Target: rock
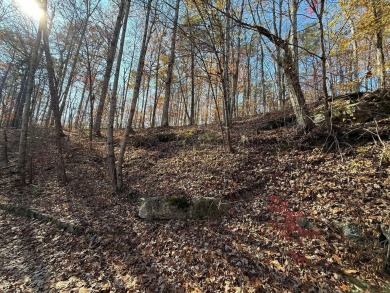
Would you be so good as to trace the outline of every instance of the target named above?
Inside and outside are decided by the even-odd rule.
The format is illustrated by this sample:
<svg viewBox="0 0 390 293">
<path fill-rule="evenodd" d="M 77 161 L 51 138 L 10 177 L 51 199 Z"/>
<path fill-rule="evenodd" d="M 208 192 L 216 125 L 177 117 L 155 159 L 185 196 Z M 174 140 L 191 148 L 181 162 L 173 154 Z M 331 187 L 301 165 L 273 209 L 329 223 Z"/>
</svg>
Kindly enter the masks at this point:
<svg viewBox="0 0 390 293">
<path fill-rule="evenodd" d="M 176 219 L 180 220 L 185 219 L 216 219 L 223 215 L 229 208 L 229 203 L 222 203 L 221 200 L 211 197 L 196 197 L 190 200 L 184 197 L 177 197 L 173 196 L 165 199 L 158 197 L 152 197 L 144 199 L 139 209 L 138 217 L 151 220 L 160 220 Z"/>
<path fill-rule="evenodd" d="M 364 123 L 372 120 L 378 116 L 388 115 L 390 112 L 390 91 L 379 92 L 355 93 L 335 97 L 334 101 L 332 101 L 331 106 L 332 121 L 339 123 Z M 325 119 L 321 104 L 321 107 L 316 109 L 312 114 L 313 120 L 315 124 L 321 124 Z"/>
<path fill-rule="evenodd" d="M 313 117 L 313 120 L 314 124 L 318 125 L 319 124 L 325 121 L 325 115 L 321 112 L 319 113 L 315 113 Z"/>
<path fill-rule="evenodd" d="M 344 236 L 349 239 L 355 241 L 361 241 L 362 239 L 362 235 L 360 227 L 358 225 L 351 223 L 347 223 L 343 225 L 342 230 Z"/>
<path fill-rule="evenodd" d="M 189 208 L 189 212 L 190 218 L 197 219 L 216 219 L 220 217 L 229 209 L 230 205 L 227 203 L 222 203 L 220 199 L 215 198 L 211 197 L 196 197 L 192 199 L 191 204 Z"/>
<path fill-rule="evenodd" d="M 353 241 L 358 242 L 363 240 L 363 237 L 361 229 L 357 224 L 347 222 L 345 223 L 336 222 L 335 225 L 339 228 L 341 232 L 344 237 Z"/>
<path fill-rule="evenodd" d="M 296 121 L 296 120 L 295 116 L 290 114 L 289 115 L 285 115 L 281 114 L 283 115 L 279 115 L 273 119 L 271 119 L 257 126 L 257 132 L 259 135 L 259 131 L 264 130 L 270 130 L 286 126 L 294 124 Z"/>
<path fill-rule="evenodd" d="M 159 197 L 152 197 L 150 198 L 146 198 L 140 206 L 138 216 L 144 219 L 183 219 L 187 218 L 187 212 L 184 208 L 178 207 L 180 206 L 174 204 L 170 201 L 166 199 L 163 199 Z"/>
<path fill-rule="evenodd" d="M 390 225 L 381 224 L 380 226 L 381 234 L 384 236 L 388 243 L 390 243 Z"/>
<path fill-rule="evenodd" d="M 298 224 L 301 228 L 306 229 L 307 229 L 307 230 L 311 228 L 312 226 L 311 222 L 307 219 L 302 217 L 303 218 L 299 218 L 298 220 Z"/>
</svg>

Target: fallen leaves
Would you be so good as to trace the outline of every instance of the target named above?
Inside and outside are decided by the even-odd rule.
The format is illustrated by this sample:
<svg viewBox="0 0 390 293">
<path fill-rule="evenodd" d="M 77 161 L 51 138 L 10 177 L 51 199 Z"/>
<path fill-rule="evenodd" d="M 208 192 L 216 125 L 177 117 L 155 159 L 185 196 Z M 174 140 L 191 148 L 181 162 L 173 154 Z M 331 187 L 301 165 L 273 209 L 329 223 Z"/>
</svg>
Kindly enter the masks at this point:
<svg viewBox="0 0 390 293">
<path fill-rule="evenodd" d="M 278 270 L 284 272 L 285 272 L 285 268 L 280 264 L 278 260 L 272 260 L 270 263 Z"/>
<path fill-rule="evenodd" d="M 345 271 L 343 272 L 349 275 L 350 274 L 354 274 L 358 273 L 358 271 L 354 269 L 346 269 L 342 270 Z"/>
<path fill-rule="evenodd" d="M 80 145 L 68 160 L 69 174 L 72 179 L 68 186 L 60 186 L 43 167 L 49 164 L 43 158 L 35 176 L 42 192 L 32 197 L 32 185 L 20 190 L 7 186 L 8 193 L 0 192 L 0 202 L 20 202 L 86 228 L 101 231 L 101 235 L 68 235 L 51 224 L 27 220 L 0 212 L 0 255 L 0 287 L 0 291 L 10 292 L 15 286 L 25 292 L 34 288 L 66 290 L 123 291 L 137 292 L 154 291 L 160 288 L 180 292 L 247 292 L 298 291 L 349 292 L 348 276 L 371 279 L 380 285 L 386 282 L 377 272 L 381 257 L 379 248 L 366 249 L 363 253 L 358 253 L 359 247 L 343 240 L 333 226 L 334 220 L 359 221 L 365 230 L 373 234 L 372 223 L 386 221 L 390 209 L 385 194 L 390 191 L 376 171 L 375 157 L 336 153 L 322 153 L 317 150 L 278 150 L 274 142 L 290 135 L 288 129 L 260 133 L 268 143 L 248 144 L 234 155 L 223 153 L 221 146 L 207 145 L 186 147 L 175 140 L 159 145 L 129 149 L 126 163 L 126 182 L 136 194 L 129 203 L 127 191 L 119 195 L 111 195 L 107 171 L 102 155 L 105 151 L 104 144 L 96 144 L 93 151 Z M 224 197 L 235 204 L 230 214 L 217 222 L 172 221 L 160 222 L 144 222 L 137 218 L 137 196 L 157 196 L 183 195 L 190 196 L 205 195 Z M 277 224 L 283 223 L 289 214 L 291 221 L 296 221 L 295 215 L 302 216 L 315 227 L 316 237 L 303 237 L 292 225 L 286 238 Z M 267 207 L 270 196 L 276 196 L 285 203 L 284 213 L 273 215 Z M 239 139 L 240 128 L 232 131 L 233 139 Z M 24 279 L 26 275 L 33 276 L 30 280 Z"/>
</svg>

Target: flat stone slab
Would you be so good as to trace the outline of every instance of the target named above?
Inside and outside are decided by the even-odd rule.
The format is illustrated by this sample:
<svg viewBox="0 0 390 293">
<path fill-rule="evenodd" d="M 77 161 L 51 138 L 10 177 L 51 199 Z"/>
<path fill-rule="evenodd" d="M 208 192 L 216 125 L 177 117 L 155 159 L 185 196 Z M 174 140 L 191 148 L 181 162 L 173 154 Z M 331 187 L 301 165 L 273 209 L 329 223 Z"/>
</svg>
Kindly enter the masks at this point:
<svg viewBox="0 0 390 293">
<path fill-rule="evenodd" d="M 179 220 L 188 219 L 197 219 L 201 220 L 208 219 L 218 219 L 230 208 L 230 204 L 223 202 L 219 199 L 211 197 L 196 197 L 190 200 L 184 197 L 179 197 L 174 196 L 166 198 L 156 197 L 145 198 L 140 206 L 138 214 L 140 218 L 152 220 L 162 220 L 175 219 Z"/>
</svg>

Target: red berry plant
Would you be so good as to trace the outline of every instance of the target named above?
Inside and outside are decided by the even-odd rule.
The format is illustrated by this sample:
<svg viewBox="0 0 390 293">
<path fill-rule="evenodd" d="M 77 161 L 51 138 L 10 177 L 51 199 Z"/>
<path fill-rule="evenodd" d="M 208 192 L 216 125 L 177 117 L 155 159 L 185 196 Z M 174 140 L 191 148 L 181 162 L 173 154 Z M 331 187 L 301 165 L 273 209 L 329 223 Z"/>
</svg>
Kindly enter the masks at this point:
<svg viewBox="0 0 390 293">
<path fill-rule="evenodd" d="M 299 244 L 299 245 L 303 245 L 302 239 L 307 238 L 311 239 L 316 238 L 317 234 L 316 231 L 309 229 L 308 223 L 304 218 L 302 213 L 298 211 L 291 211 L 288 207 L 288 202 L 280 197 L 272 195 L 268 199 L 269 204 L 268 209 L 271 214 L 271 217 L 274 218 L 273 228 L 277 230 L 279 236 L 286 240 L 295 242 Z M 305 258 L 299 253 L 291 251 L 287 251 L 288 255 L 293 259 L 300 263 L 305 263 Z"/>
</svg>

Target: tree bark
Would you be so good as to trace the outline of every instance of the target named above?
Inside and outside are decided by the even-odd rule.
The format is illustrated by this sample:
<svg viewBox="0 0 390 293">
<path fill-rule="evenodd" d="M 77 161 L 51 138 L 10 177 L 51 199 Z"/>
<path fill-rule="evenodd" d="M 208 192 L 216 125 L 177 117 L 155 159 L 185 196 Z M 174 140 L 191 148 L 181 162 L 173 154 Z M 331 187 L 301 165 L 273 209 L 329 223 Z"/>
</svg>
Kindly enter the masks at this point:
<svg viewBox="0 0 390 293">
<path fill-rule="evenodd" d="M 120 44 L 117 60 L 113 88 L 110 100 L 110 105 L 109 118 L 107 132 L 107 146 L 108 166 L 111 179 L 111 185 L 113 192 L 118 191 L 117 176 L 115 164 L 115 155 L 113 141 L 114 143 L 114 121 L 116 109 L 117 96 L 117 92 L 121 65 L 124 46 L 125 39 L 126 35 L 127 24 L 130 7 L 130 0 L 126 0 L 125 10 L 125 14 L 123 20 L 123 25 Z"/>
<path fill-rule="evenodd" d="M 114 138 L 114 121 L 116 109 L 117 94 L 118 88 L 119 77 L 121 66 L 122 61 L 123 49 L 125 42 L 127 25 L 127 21 L 129 17 L 130 5 L 130 0 L 126 1 L 124 20 L 123 18 L 123 25 L 122 32 L 117 61 L 116 63 L 114 83 L 110 100 L 110 112 L 108 121 L 107 134 L 107 151 L 108 169 L 110 173 L 111 181 L 111 185 L 113 192 L 118 191 L 118 184 L 115 163 Z"/>
<path fill-rule="evenodd" d="M 309 115 L 309 113 L 299 79 L 299 73 L 294 65 L 293 55 L 287 41 L 276 35 L 271 33 L 268 29 L 260 25 L 254 24 L 249 24 L 235 17 L 230 14 L 228 14 L 235 22 L 247 28 L 255 30 L 261 35 L 265 37 L 275 45 L 283 50 L 284 55 L 279 62 L 285 74 L 287 82 L 287 86 L 291 94 L 291 103 L 293 107 L 293 110 L 297 120 L 297 124 L 298 130 L 308 130 L 314 127 L 314 124 Z"/>
<path fill-rule="evenodd" d="M 385 59 L 383 43 L 383 37 L 382 10 L 380 6 L 380 1 L 378 0 L 372 0 L 373 10 L 375 19 L 375 23 L 379 24 L 379 26 L 376 31 L 375 38 L 376 36 L 376 56 L 378 71 L 378 78 L 379 76 L 378 84 L 378 88 L 381 89 L 385 89 L 386 87 L 386 72 Z"/>
<path fill-rule="evenodd" d="M 141 128 L 145 128 L 146 111 L 148 100 L 149 92 L 150 88 L 151 74 L 151 70 L 148 74 L 146 84 L 146 90 L 143 105 L 143 112 L 141 116 L 141 122 L 140 124 Z"/>
<path fill-rule="evenodd" d="M 224 48 L 223 57 L 223 74 L 221 74 L 222 82 L 224 113 L 224 124 L 226 137 L 226 141 L 229 153 L 234 153 L 234 151 L 231 140 L 230 130 L 232 123 L 232 111 L 231 102 L 232 104 L 231 97 L 230 88 L 229 69 L 231 37 L 231 19 L 228 17 L 226 17 L 225 32 Z M 231 4 L 230 0 L 227 0 L 225 6 L 226 14 L 230 15 Z"/>
<path fill-rule="evenodd" d="M 349 19 L 349 21 L 351 29 L 352 40 L 353 56 L 353 60 L 352 62 L 353 66 L 352 75 L 354 87 L 354 90 L 356 93 L 360 91 L 361 82 L 359 79 L 359 66 L 358 47 L 358 43 L 355 36 L 355 26 L 352 19 Z"/>
<path fill-rule="evenodd" d="M 134 116 L 135 110 L 139 95 L 143 73 L 144 66 L 145 62 L 145 57 L 149 40 L 151 34 L 148 35 L 149 20 L 150 16 L 152 0 L 148 0 L 147 6 L 147 10 L 144 27 L 144 31 L 141 50 L 138 62 L 135 84 L 133 92 L 133 97 L 129 117 L 127 123 L 126 129 L 124 135 L 122 139 L 120 150 L 118 155 L 117 172 L 117 184 L 119 189 L 122 189 L 123 185 L 123 181 L 122 166 L 124 158 L 124 154 L 126 149 L 127 139 L 129 135 L 132 130 L 132 121 Z"/>
<path fill-rule="evenodd" d="M 329 132 L 330 134 L 332 125 L 331 124 L 331 118 L 329 108 L 329 96 L 327 86 L 327 73 L 326 64 L 327 58 L 326 53 L 325 42 L 323 22 L 323 17 L 325 2 L 327 0 L 321 0 L 320 6 L 320 10 L 318 14 L 318 18 L 320 29 L 320 33 L 321 51 L 322 55 L 321 56 L 322 82 L 322 86 L 324 103 L 324 107 L 325 121 L 328 132 Z"/>
<path fill-rule="evenodd" d="M 190 125 L 195 125 L 195 53 L 194 46 L 191 41 L 191 97 L 190 116 Z"/>
<path fill-rule="evenodd" d="M 142 79 L 144 71 L 145 59 L 148 46 L 151 37 L 151 33 L 149 31 L 149 22 L 151 10 L 151 4 L 153 0 L 148 0 L 146 19 L 145 20 L 144 31 L 142 43 L 141 50 L 138 62 L 136 76 L 135 83 L 133 91 L 133 96 L 130 108 L 130 111 L 125 132 L 125 136 L 127 136 L 133 132 L 132 125 L 136 110 L 138 102 Z M 154 26 L 154 20 L 152 24 Z"/>
<path fill-rule="evenodd" d="M 159 41 L 157 57 L 157 61 L 155 79 L 155 92 L 153 108 L 152 115 L 151 123 L 151 127 L 154 128 L 155 126 L 156 116 L 156 112 L 158 104 L 159 93 L 158 89 L 159 85 L 159 80 L 160 60 L 161 55 L 162 39 L 162 35 L 161 38 Z"/>
<path fill-rule="evenodd" d="M 74 58 L 72 65 L 67 83 L 65 87 L 65 89 L 62 95 L 62 103 L 60 109 L 60 113 L 62 114 L 64 109 L 66 100 L 69 93 L 70 88 L 72 84 L 73 78 L 75 74 L 77 65 L 78 63 L 78 59 L 81 47 L 86 31 L 87 31 L 88 23 L 90 15 L 88 15 L 83 26 L 82 30 L 77 46 Z"/>
<path fill-rule="evenodd" d="M 107 61 L 102 87 L 101 96 L 96 114 L 96 117 L 94 125 L 94 131 L 97 136 L 101 137 L 101 127 L 104 107 L 107 94 L 108 90 L 109 82 L 110 78 L 116 51 L 120 31 L 125 10 L 125 5 L 127 0 L 121 0 L 114 30 L 113 35 L 111 39 L 109 48 L 106 59 Z"/>
<path fill-rule="evenodd" d="M 324 109 L 325 121 L 327 129 L 330 134 L 331 130 L 331 119 L 329 109 L 329 96 L 327 86 L 327 75 L 326 62 L 327 60 L 325 44 L 324 30 L 323 21 L 323 15 L 325 7 L 325 0 L 321 0 L 320 3 L 315 2 L 312 0 L 308 3 L 315 14 L 316 14 L 318 21 L 320 32 L 321 59 L 322 86 L 323 99 Z"/>
<path fill-rule="evenodd" d="M 24 185 L 26 178 L 26 166 L 27 148 L 28 126 L 31 103 L 31 100 L 33 88 L 35 72 L 39 61 L 39 52 L 42 34 L 42 20 L 38 29 L 38 30 L 32 51 L 27 79 L 26 88 L 26 98 L 24 103 L 22 119 L 22 127 L 20 136 L 19 147 L 18 164 L 17 168 L 21 184 Z"/>
<path fill-rule="evenodd" d="M 26 90 L 30 73 L 30 67 L 26 69 L 25 73 L 22 78 L 20 87 L 19 92 L 16 98 L 13 117 L 12 119 L 11 126 L 17 128 L 21 127 L 23 113 L 23 109 L 25 104 L 26 98 L 26 94 L 27 90 Z M 39 57 L 36 58 L 39 59 Z"/>
<path fill-rule="evenodd" d="M 61 116 L 59 106 L 59 101 L 57 84 L 55 76 L 53 60 L 50 51 L 49 38 L 47 24 L 47 0 L 43 0 L 43 5 L 45 16 L 42 17 L 42 24 L 43 46 L 45 54 L 46 63 L 46 67 L 48 74 L 50 97 L 50 103 L 54 121 L 56 133 L 55 138 L 56 145 L 58 154 L 57 155 L 57 160 L 58 176 L 60 181 L 66 183 L 67 181 L 64 158 L 63 159 L 62 140 L 63 135 L 64 136 L 61 123 Z"/>
<path fill-rule="evenodd" d="M 173 74 L 173 70 L 175 59 L 176 44 L 176 40 L 178 25 L 179 10 L 180 0 L 176 0 L 175 12 L 174 19 L 172 35 L 170 53 L 170 58 L 168 64 L 167 75 L 165 87 L 165 93 L 162 118 L 161 127 L 165 127 L 169 126 L 169 107 L 171 95 L 171 90 Z"/>
</svg>

